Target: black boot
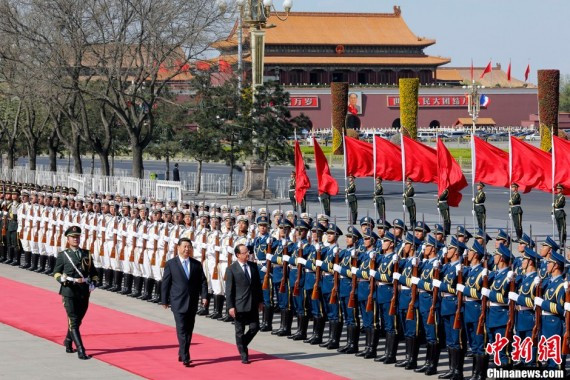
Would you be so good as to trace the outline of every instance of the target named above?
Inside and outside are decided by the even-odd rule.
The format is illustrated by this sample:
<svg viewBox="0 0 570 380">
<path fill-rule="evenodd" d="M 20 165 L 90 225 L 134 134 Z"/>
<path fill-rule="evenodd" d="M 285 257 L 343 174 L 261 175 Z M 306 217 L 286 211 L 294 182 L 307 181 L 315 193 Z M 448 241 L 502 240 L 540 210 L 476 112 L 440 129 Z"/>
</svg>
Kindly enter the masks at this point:
<svg viewBox="0 0 570 380">
<path fill-rule="evenodd" d="M 322 317 L 313 317 L 313 325 L 312 332 L 311 336 L 306 339 L 303 341 L 304 343 L 315 344 L 314 342 L 318 339 L 318 334 L 320 319 L 321 321 Z M 322 336 L 321 339 L 322 341 Z"/>
<path fill-rule="evenodd" d="M 387 333 L 386 342 L 386 357 L 384 360 L 384 364 L 391 364 L 396 363 L 396 356 L 398 344 L 397 332 L 392 332 L 394 333 Z"/>
<path fill-rule="evenodd" d="M 160 303 L 161 299 L 161 294 L 162 280 L 159 280 L 156 284 L 155 293 L 155 297 L 154 297 L 148 302 L 156 303 Z"/>
<path fill-rule="evenodd" d="M 371 348 L 371 341 L 372 335 L 368 332 L 373 329 L 371 328 L 366 328 L 365 330 L 364 328 L 365 340 L 365 349 L 362 351 L 355 354 L 355 356 L 359 357 L 363 357 L 367 355 Z"/>
<path fill-rule="evenodd" d="M 77 348 L 78 358 L 82 360 L 87 360 L 91 358 L 91 356 L 87 355 L 85 351 L 79 330 L 76 328 L 72 330 L 71 331 L 71 337 Z"/>
<path fill-rule="evenodd" d="M 104 279 L 104 269 L 101 267 L 97 268 L 96 269 L 98 278 L 100 283 L 103 283 Z"/>
<path fill-rule="evenodd" d="M 479 371 L 478 369 L 479 376 L 478 380 L 486 380 L 488 366 L 489 362 L 489 358 L 488 355 L 478 355 L 480 356 L 478 360 Z"/>
<path fill-rule="evenodd" d="M 214 295 L 214 304 L 213 311 L 209 316 L 209 318 L 213 319 L 217 319 L 221 317 L 222 316 L 223 304 L 224 296 L 222 295 Z"/>
<path fill-rule="evenodd" d="M 455 350 L 451 349 L 448 348 L 449 362 L 449 371 L 446 372 L 438 376 L 438 379 L 451 379 L 453 375 L 455 366 L 456 366 L 456 361 Z"/>
<path fill-rule="evenodd" d="M 234 321 L 234 318 L 229 315 L 229 312 L 227 303 L 226 301 L 225 313 L 222 319 L 219 319 L 223 322 L 230 322 Z"/>
<path fill-rule="evenodd" d="M 142 277 L 138 276 L 135 276 L 133 281 L 134 283 L 132 291 L 128 296 L 133 298 L 137 298 L 141 296 L 142 289 L 143 285 L 143 281 Z"/>
<path fill-rule="evenodd" d="M 7 259 L 4 263 L 8 265 L 10 265 L 13 263 L 15 258 L 14 251 L 13 247 L 7 247 L 6 250 Z"/>
<path fill-rule="evenodd" d="M 121 290 L 122 288 L 123 272 L 119 270 L 115 270 L 114 273 L 114 277 L 113 281 L 114 283 L 113 287 L 109 288 L 109 291 L 113 292 L 117 292 Z"/>
<path fill-rule="evenodd" d="M 276 335 L 281 334 L 285 327 L 286 317 L 286 310 L 280 310 L 280 325 L 279 329 L 271 331 L 271 335 Z"/>
<path fill-rule="evenodd" d="M 154 286 L 156 282 L 154 279 L 150 278 L 146 279 L 145 289 L 145 293 L 143 295 L 140 299 L 144 301 L 147 301 L 151 299 L 153 295 Z"/>
<path fill-rule="evenodd" d="M 284 318 L 284 326 L 283 331 L 280 332 L 275 335 L 279 336 L 287 336 L 291 335 L 291 329 L 293 316 L 293 312 L 291 310 L 285 309 L 280 310 L 282 314 L 282 318 Z"/>
<path fill-rule="evenodd" d="M 103 272 L 104 272 L 103 283 L 103 285 L 98 289 L 105 290 L 109 289 L 112 285 L 111 283 L 112 279 L 112 273 L 111 269 L 104 269 Z"/>
<path fill-rule="evenodd" d="M 319 345 L 322 343 L 324 330 L 325 326 L 325 322 L 326 322 L 324 317 L 317 317 L 319 318 L 315 318 L 316 326 L 316 334 L 315 339 L 309 344 L 313 345 Z"/>
<path fill-rule="evenodd" d="M 370 333 L 371 335 L 371 341 L 369 353 L 364 356 L 365 359 L 372 359 L 376 357 L 377 355 L 377 347 L 380 335 L 380 331 L 376 328 L 372 328 Z"/>
<path fill-rule="evenodd" d="M 480 380 L 479 367 L 479 361 L 480 355 L 472 355 L 473 361 L 472 371 L 472 375 L 469 380 Z"/>
<path fill-rule="evenodd" d="M 52 265 L 54 257 L 52 256 L 47 256 L 46 264 L 45 269 L 42 273 L 42 274 L 49 275 L 52 271 Z"/>
<path fill-rule="evenodd" d="M 345 353 L 349 348 L 351 344 L 352 340 L 352 336 L 354 329 L 351 327 L 353 326 L 347 326 L 347 338 L 346 345 L 343 346 L 337 349 L 337 352 L 341 353 Z"/>
<path fill-rule="evenodd" d="M 354 354 L 358 353 L 359 345 L 359 327 L 354 325 L 348 327 L 347 331 L 351 331 L 351 338 L 349 342 L 349 346 L 344 353 L 347 354 Z"/>
<path fill-rule="evenodd" d="M 437 343 L 433 343 L 429 344 L 428 342 L 428 346 L 432 345 L 431 353 L 430 366 L 426 369 L 425 374 L 425 375 L 429 376 L 434 375 L 437 373 L 437 369 L 439 361 L 440 353 L 439 346 Z"/>
<path fill-rule="evenodd" d="M 32 253 L 28 251 L 24 251 L 24 263 L 21 265 L 19 266 L 23 269 L 27 269 L 30 268 L 32 264 L 31 261 Z"/>
<path fill-rule="evenodd" d="M 260 331 L 264 332 L 268 332 L 272 331 L 272 323 L 274 312 L 272 307 L 270 306 L 265 306 L 263 312 L 263 318 L 265 322 L 265 326 L 262 328 L 260 328 Z"/>
<path fill-rule="evenodd" d="M 39 254 L 32 254 L 31 262 L 31 266 L 27 269 L 30 271 L 36 271 L 38 267 L 38 263 L 40 258 Z"/>
<path fill-rule="evenodd" d="M 395 365 L 395 367 L 406 367 L 408 363 L 411 359 L 411 347 L 412 349 L 411 337 L 405 337 L 406 354 L 405 359 L 398 361 Z"/>
<path fill-rule="evenodd" d="M 335 322 L 331 321 L 329 321 L 328 326 L 329 324 L 328 335 L 328 339 L 319 345 L 319 347 L 325 348 L 326 347 L 331 343 L 333 334 L 333 326 Z"/>
<path fill-rule="evenodd" d="M 48 257 L 45 255 L 40 255 L 39 258 L 39 264 L 36 270 L 34 270 L 34 272 L 39 273 L 43 273 L 45 270 L 47 259 Z"/>
<path fill-rule="evenodd" d="M 20 249 L 16 248 L 14 248 L 14 259 L 11 265 L 14 266 L 20 266 L 21 260 L 21 256 L 22 252 Z"/>
<path fill-rule="evenodd" d="M 417 373 L 422 373 L 424 372 L 430 367 L 431 363 L 432 354 L 433 344 L 429 343 L 427 343 L 426 356 L 425 363 L 421 366 L 413 370 Z"/>
<path fill-rule="evenodd" d="M 207 296 L 207 305 L 205 308 L 201 303 L 198 310 L 197 315 L 203 316 L 207 316 L 209 313 L 210 299 L 211 301 L 212 295 L 213 294 L 208 293 Z"/>
<path fill-rule="evenodd" d="M 307 336 L 307 333 L 309 318 L 308 316 L 300 316 L 302 317 L 298 317 L 298 331 L 293 335 L 290 338 L 295 341 L 305 340 Z"/>
<path fill-rule="evenodd" d="M 410 359 L 405 367 L 406 370 L 413 370 L 417 368 L 417 360 L 419 352 L 419 346 L 417 337 L 413 336 L 415 337 L 411 337 Z"/>
<path fill-rule="evenodd" d="M 211 314 L 210 312 L 207 316 L 207 318 L 211 318 L 216 315 L 218 304 L 218 297 L 219 296 L 215 295 L 213 297 L 213 309 Z"/>
<path fill-rule="evenodd" d="M 2 246 L 2 242 L 0 240 L 0 263 L 4 263 L 6 262 L 8 258 L 7 257 L 7 253 L 6 248 L 3 244 Z M 1 237 L 0 235 L 0 239 L 2 239 Z"/>
<path fill-rule="evenodd" d="M 453 374 L 451 378 L 453 380 L 462 380 L 464 379 L 463 375 L 464 359 L 465 358 L 461 351 L 461 349 L 454 349 L 455 352 L 456 350 L 456 362 L 455 369 L 453 370 Z"/>
<path fill-rule="evenodd" d="M 68 330 L 66 337 L 64 341 L 64 345 L 66 349 L 66 353 L 73 353 L 77 351 L 73 349 L 72 345 L 73 341 L 71 336 L 71 332 L 72 331 Z"/>
<path fill-rule="evenodd" d="M 216 318 L 217 320 L 222 321 L 226 318 L 226 315 L 224 313 L 224 308 L 225 300 L 226 300 L 224 295 L 220 295 L 220 304 L 218 312 L 219 316 L 220 317 Z M 227 306 L 226 309 L 227 311 Z"/>
<path fill-rule="evenodd" d="M 327 349 L 331 350 L 334 349 L 338 349 L 340 345 L 340 339 L 343 325 L 342 322 L 337 321 L 333 323 L 332 339 L 331 342 L 327 345 Z"/>
<path fill-rule="evenodd" d="M 119 292 L 119 294 L 124 295 L 128 295 L 132 293 L 133 280 L 134 278 L 132 274 L 126 274 L 125 276 L 124 274 L 125 280 L 125 285 L 123 289 Z"/>
</svg>

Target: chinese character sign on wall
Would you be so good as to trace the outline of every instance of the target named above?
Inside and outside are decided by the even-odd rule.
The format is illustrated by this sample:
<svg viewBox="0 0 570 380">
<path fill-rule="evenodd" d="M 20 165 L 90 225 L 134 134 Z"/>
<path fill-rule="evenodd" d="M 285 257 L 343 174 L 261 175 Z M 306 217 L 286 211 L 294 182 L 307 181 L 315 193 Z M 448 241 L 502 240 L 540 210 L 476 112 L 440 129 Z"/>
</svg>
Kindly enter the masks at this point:
<svg viewBox="0 0 570 380">
<path fill-rule="evenodd" d="M 418 98 L 418 106 L 421 108 L 467 108 L 468 102 L 466 95 L 420 95 Z M 388 108 L 400 108 L 400 101 L 399 96 L 388 96 L 387 98 Z M 482 108 L 486 108 L 487 103 L 482 103 L 481 106 Z"/>
</svg>

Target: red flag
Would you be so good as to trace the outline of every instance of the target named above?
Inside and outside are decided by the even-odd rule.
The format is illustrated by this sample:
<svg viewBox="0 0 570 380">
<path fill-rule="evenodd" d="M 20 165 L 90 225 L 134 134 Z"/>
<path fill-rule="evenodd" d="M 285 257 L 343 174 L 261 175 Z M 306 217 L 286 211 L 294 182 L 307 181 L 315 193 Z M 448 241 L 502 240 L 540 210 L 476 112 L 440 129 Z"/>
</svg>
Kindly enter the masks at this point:
<svg viewBox="0 0 570 380">
<path fill-rule="evenodd" d="M 483 182 L 483 183 L 495 186 L 508 188 L 510 186 L 509 181 L 509 154 L 506 152 L 494 146 L 475 136 L 474 139 L 474 153 L 475 165 L 474 182 Z"/>
<path fill-rule="evenodd" d="M 376 136 L 376 176 L 382 178 L 383 180 L 396 181 L 402 181 L 402 175 L 401 148 L 398 146 L 383 138 Z"/>
<path fill-rule="evenodd" d="M 356 177 L 371 177 L 374 175 L 373 158 L 373 148 L 372 144 L 365 142 L 346 136 L 345 137 L 346 173 L 348 175 L 352 175 Z"/>
<path fill-rule="evenodd" d="M 320 146 L 315 138 L 313 138 L 314 149 L 315 163 L 318 185 L 318 194 L 326 193 L 330 195 L 338 195 L 338 184 L 336 180 L 331 176 L 330 169 L 326 158 Z"/>
<path fill-rule="evenodd" d="M 564 186 L 563 193 L 570 196 L 570 141 L 565 140 L 553 135 L 553 144 L 552 157 L 554 161 L 554 185 L 561 184 Z"/>
<path fill-rule="evenodd" d="M 530 73 L 530 64 L 528 64 L 526 69 L 525 72 L 525 82 L 527 81 Z"/>
<path fill-rule="evenodd" d="M 232 73 L 233 71 L 231 66 L 228 61 L 221 59 L 219 59 L 219 72 Z"/>
<path fill-rule="evenodd" d="M 403 136 L 403 148 L 405 163 L 405 176 L 411 178 L 414 182 L 431 183 L 437 183 L 438 171 L 437 154 L 436 150 L 418 142 L 408 137 Z"/>
<path fill-rule="evenodd" d="M 437 148 L 438 172 L 438 196 L 442 194 L 445 189 L 448 189 L 448 198 L 447 202 L 450 207 L 458 207 L 463 195 L 459 192 L 468 185 L 465 177 L 459 165 L 444 144 L 438 137 Z"/>
<path fill-rule="evenodd" d="M 511 181 L 523 186 L 527 186 L 527 190 L 536 189 L 547 192 L 551 192 L 552 182 L 552 159 L 550 154 L 542 150 L 522 141 L 515 137 L 511 137 L 511 152 L 512 168 Z"/>
<path fill-rule="evenodd" d="M 295 139 L 295 169 L 296 173 L 295 180 L 296 178 L 295 197 L 297 203 L 301 203 L 307 191 L 311 186 L 306 170 L 305 165 L 303 158 L 298 141 Z"/>
<path fill-rule="evenodd" d="M 482 73 L 480 77 L 481 80 L 487 73 L 493 72 L 492 71 L 492 65 L 490 60 L 488 64 Z"/>
<path fill-rule="evenodd" d="M 507 79 L 510 83 L 511 79 L 511 63 L 510 61 L 507 69 Z"/>
</svg>

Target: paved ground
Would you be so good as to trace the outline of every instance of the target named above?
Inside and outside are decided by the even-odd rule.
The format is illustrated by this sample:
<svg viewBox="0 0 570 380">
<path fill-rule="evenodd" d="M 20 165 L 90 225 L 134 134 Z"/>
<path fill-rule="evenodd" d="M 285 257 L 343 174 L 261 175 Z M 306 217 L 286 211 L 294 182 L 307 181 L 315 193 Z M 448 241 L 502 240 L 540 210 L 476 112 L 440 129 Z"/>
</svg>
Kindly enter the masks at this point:
<svg viewBox="0 0 570 380">
<path fill-rule="evenodd" d="M 66 378 L 134 378 L 132 374 L 111 366 L 98 360 L 80 361 L 73 355 L 66 354 L 62 346 L 28 334 L 5 325 L 0 324 L 0 356 L 2 360 L 2 368 L 0 372 L 0 378 L 28 378 L 61 379 L 64 372 Z M 420 379 L 426 376 L 405 370 L 348 355 L 344 355 L 284 338 L 279 338 L 266 333 L 259 333 L 253 341 L 251 348 L 275 356 L 351 378 L 366 379 L 377 378 L 380 371 L 390 378 L 409 379 Z M 92 302 L 104 306 L 118 310 L 150 320 L 174 326 L 172 314 L 159 306 L 104 291 L 96 291 L 92 297 Z M 0 276 L 6 277 L 56 292 L 57 285 L 53 278 L 0 264 Z M 233 325 L 198 317 L 196 324 L 195 332 L 212 338 L 231 343 L 235 343 Z M 440 365 L 441 369 L 447 368 L 447 359 L 442 357 Z M 404 343 L 400 342 L 399 358 L 403 358 Z M 275 316 L 275 325 L 278 325 L 278 316 Z M 471 369 L 466 365 L 466 375 Z M 419 357 L 424 358 L 423 349 Z M 382 340 L 379 347 L 383 347 Z"/>
</svg>

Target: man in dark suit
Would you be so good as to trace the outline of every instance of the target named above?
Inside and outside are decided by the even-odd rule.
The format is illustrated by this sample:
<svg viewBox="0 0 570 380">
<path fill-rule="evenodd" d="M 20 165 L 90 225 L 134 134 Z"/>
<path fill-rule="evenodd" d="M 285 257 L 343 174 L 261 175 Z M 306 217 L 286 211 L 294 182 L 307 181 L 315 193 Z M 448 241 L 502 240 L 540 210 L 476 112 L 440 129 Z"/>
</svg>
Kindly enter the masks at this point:
<svg viewBox="0 0 570 380">
<path fill-rule="evenodd" d="M 178 359 L 184 366 L 189 367 L 191 362 L 189 351 L 200 296 L 203 304 L 207 308 L 207 281 L 200 262 L 190 257 L 193 251 L 191 240 L 187 238 L 181 238 L 178 242 L 178 256 L 168 260 L 164 269 L 161 292 L 161 303 L 165 309 L 171 307 L 174 316 L 179 344 L 179 350 Z"/>
<path fill-rule="evenodd" d="M 260 277 L 257 267 L 254 263 L 247 261 L 249 256 L 249 250 L 244 244 L 238 244 L 233 252 L 236 254 L 237 260 L 227 270 L 226 291 L 227 306 L 229 310 L 229 314 L 235 319 L 235 330 L 236 344 L 241 357 L 242 363 L 249 364 L 248 351 L 248 346 L 259 330 L 259 312 L 263 307 L 263 298 Z M 249 330 L 245 334 L 245 326 L 249 324 Z"/>
<path fill-rule="evenodd" d="M 174 166 L 173 172 L 173 176 L 172 180 L 175 181 L 180 181 L 180 177 L 178 163 L 175 163 Z"/>
</svg>

